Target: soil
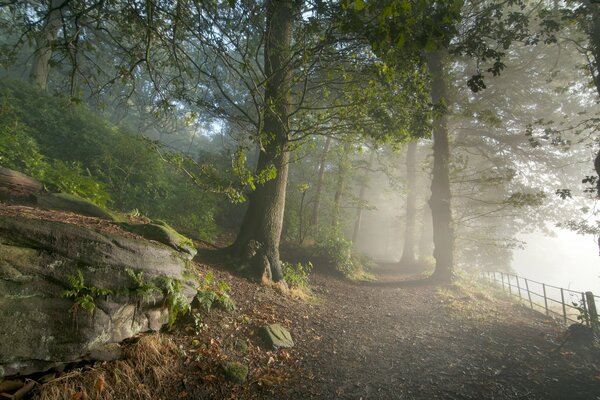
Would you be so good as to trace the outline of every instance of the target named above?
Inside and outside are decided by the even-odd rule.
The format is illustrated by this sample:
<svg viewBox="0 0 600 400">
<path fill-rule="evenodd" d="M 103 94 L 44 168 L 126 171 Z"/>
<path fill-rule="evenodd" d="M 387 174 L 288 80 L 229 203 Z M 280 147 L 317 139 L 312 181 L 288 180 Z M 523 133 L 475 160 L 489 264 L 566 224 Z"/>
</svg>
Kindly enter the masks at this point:
<svg viewBox="0 0 600 400">
<path fill-rule="evenodd" d="M 204 253 L 198 257 L 200 270 L 213 270 L 217 279 L 230 282 L 232 295 L 239 307 L 234 313 L 215 311 L 204 315 L 205 330 L 196 335 L 190 320 L 181 327 L 189 334 L 177 336 L 181 348 L 189 348 L 180 387 L 175 388 L 180 398 L 247 399 L 580 399 L 590 400 L 600 399 L 600 354 L 590 347 L 568 340 L 560 347 L 565 338 L 565 328 L 548 318 L 489 288 L 469 283 L 446 285 L 436 285 L 395 264 L 381 265 L 374 271 L 377 282 L 353 283 L 331 274 L 316 273 L 311 276 L 312 300 L 296 299 L 283 295 L 275 289 L 261 286 L 223 271 L 219 263 Z M 266 349 L 256 335 L 258 326 L 277 321 L 290 330 L 296 344 L 292 349 Z M 225 361 L 238 361 L 250 367 L 249 380 L 241 385 L 225 383 L 219 365 Z M 248 344 L 248 350 L 237 349 L 240 340 Z"/>
</svg>

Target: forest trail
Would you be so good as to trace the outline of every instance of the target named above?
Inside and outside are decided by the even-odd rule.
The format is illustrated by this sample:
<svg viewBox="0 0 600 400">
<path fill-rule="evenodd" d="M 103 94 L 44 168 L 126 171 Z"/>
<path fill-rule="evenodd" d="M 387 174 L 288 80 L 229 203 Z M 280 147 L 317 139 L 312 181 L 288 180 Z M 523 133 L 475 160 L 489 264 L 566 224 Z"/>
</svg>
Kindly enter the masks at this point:
<svg viewBox="0 0 600 400">
<path fill-rule="evenodd" d="M 299 364 L 302 372 L 298 379 L 287 382 L 285 397 L 292 399 L 522 399 L 600 399 L 599 368 L 582 355 L 565 349 L 555 352 L 564 334 L 553 322 L 513 302 L 505 300 L 492 302 L 483 292 L 473 292 L 454 285 L 438 287 L 425 284 L 416 285 L 399 282 L 409 279 L 406 273 L 399 272 L 396 265 L 382 265 L 376 272 L 379 281 L 358 285 L 319 274 L 313 276 L 311 286 L 322 302 L 314 311 L 310 324 L 298 338 Z M 282 398 L 282 392 L 272 398 Z"/>
</svg>

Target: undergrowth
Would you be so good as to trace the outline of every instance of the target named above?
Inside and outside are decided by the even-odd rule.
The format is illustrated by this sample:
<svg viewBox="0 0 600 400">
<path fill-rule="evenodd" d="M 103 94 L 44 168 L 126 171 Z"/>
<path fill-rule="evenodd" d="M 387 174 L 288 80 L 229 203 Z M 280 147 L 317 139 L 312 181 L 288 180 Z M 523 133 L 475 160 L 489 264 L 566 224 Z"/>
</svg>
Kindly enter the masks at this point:
<svg viewBox="0 0 600 400">
<path fill-rule="evenodd" d="M 170 387 L 179 365 L 180 358 L 178 346 L 168 336 L 156 334 L 141 337 L 136 343 L 124 347 L 125 359 L 107 363 L 99 363 L 92 367 L 79 368 L 67 373 L 59 378 L 38 387 L 34 393 L 33 400 L 61 400 L 84 399 L 120 400 L 125 399 L 152 400 L 159 398 L 173 398 Z"/>
</svg>

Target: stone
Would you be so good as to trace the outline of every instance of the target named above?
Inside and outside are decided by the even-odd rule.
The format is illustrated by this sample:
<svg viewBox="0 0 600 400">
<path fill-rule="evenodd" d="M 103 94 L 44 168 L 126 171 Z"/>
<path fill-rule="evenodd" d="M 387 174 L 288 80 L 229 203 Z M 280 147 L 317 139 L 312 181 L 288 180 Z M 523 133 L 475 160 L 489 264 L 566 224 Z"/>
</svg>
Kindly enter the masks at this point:
<svg viewBox="0 0 600 400">
<path fill-rule="evenodd" d="M 145 281 L 155 281 L 166 277 L 183 281 L 182 293 L 188 302 L 192 301 L 196 293 L 193 283 L 185 277 L 187 261 L 180 252 L 159 243 L 101 233 L 88 228 L 60 222 L 17 217 L 0 216 L 0 366 L 7 376 L 40 372 L 68 363 L 99 357 L 103 359 L 115 356 L 116 352 L 97 351 L 108 345 L 120 342 L 141 332 L 156 331 L 168 322 L 169 316 L 162 293 L 157 293 L 154 301 L 140 304 L 134 292 L 135 286 L 126 269 L 142 272 Z M 95 309 L 91 313 L 74 306 L 74 299 L 64 297 L 65 290 L 73 289 L 68 277 L 76 277 L 80 272 L 86 287 L 109 289 L 113 294 L 94 298 Z"/>
<path fill-rule="evenodd" d="M 271 346 L 275 348 L 290 348 L 294 346 L 294 343 L 290 332 L 279 324 L 269 324 L 271 325 L 266 325 L 260 328 L 259 332 L 260 336 L 264 339 L 268 346 Z"/>
<path fill-rule="evenodd" d="M 38 205 L 44 208 L 72 212 L 83 215 L 93 217 L 114 221 L 119 219 L 115 214 L 101 207 L 90 201 L 75 195 L 64 193 L 49 193 L 35 196 Z"/>
<path fill-rule="evenodd" d="M 240 384 L 245 382 L 247 378 L 248 374 L 248 367 L 238 362 L 225 362 L 220 365 L 225 375 L 226 379 L 234 383 Z"/>
<path fill-rule="evenodd" d="M 107 361 L 111 361 L 120 359 L 124 358 L 124 354 L 122 349 L 119 343 L 107 343 L 109 344 L 100 345 L 90 349 L 89 356 L 90 360 Z"/>
<path fill-rule="evenodd" d="M 197 250 L 191 240 L 177 232 L 176 230 L 163 221 L 158 220 L 148 224 L 138 224 L 126 222 L 122 222 L 117 224 L 127 231 L 138 234 L 146 239 L 156 241 L 162 243 L 188 255 L 188 259 L 192 259 L 197 254 Z"/>
</svg>

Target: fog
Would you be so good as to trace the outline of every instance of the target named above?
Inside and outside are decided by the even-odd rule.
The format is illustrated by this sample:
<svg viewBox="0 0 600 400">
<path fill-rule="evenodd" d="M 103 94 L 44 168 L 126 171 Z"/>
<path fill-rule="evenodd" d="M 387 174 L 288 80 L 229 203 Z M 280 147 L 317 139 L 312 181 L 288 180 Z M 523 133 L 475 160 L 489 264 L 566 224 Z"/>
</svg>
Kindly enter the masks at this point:
<svg viewBox="0 0 600 400">
<path fill-rule="evenodd" d="M 512 266 L 514 272 L 521 276 L 540 281 L 545 283 L 578 291 L 592 291 L 596 294 L 600 293 L 600 258 L 598 254 L 598 246 L 593 236 L 583 236 L 567 230 L 556 229 L 556 235 L 552 238 L 540 232 L 518 236 L 518 238 L 526 242 L 525 248 L 514 251 Z"/>
</svg>

